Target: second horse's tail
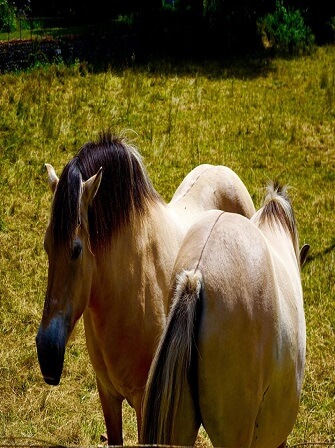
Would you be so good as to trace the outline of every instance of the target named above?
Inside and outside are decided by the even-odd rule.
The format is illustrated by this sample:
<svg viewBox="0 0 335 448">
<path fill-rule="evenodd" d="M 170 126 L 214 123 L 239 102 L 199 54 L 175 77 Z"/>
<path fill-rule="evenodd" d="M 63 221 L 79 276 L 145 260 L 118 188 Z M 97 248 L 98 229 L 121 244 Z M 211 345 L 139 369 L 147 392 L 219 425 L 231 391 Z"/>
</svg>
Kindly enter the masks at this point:
<svg viewBox="0 0 335 448">
<path fill-rule="evenodd" d="M 183 271 L 178 278 L 173 303 L 168 318 L 167 325 L 161 339 L 149 373 L 143 405 L 143 416 L 141 432 L 141 443 L 148 444 L 169 444 L 178 442 L 173 436 L 177 422 L 181 418 L 176 416 L 180 408 L 184 395 L 192 390 L 195 384 L 197 372 L 196 356 L 192 356 L 195 352 L 195 342 L 202 302 L 202 277 L 200 271 Z M 197 413 L 197 404 L 192 399 L 187 401 L 194 405 L 194 409 L 189 411 L 193 415 Z"/>
</svg>

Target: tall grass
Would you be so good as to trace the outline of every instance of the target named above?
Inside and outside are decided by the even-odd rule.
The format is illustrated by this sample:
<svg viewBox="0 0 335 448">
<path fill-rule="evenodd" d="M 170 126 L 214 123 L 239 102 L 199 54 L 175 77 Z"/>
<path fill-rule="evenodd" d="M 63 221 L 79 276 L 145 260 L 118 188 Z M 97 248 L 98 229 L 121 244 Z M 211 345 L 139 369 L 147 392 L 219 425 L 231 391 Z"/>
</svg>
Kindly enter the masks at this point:
<svg viewBox="0 0 335 448">
<path fill-rule="evenodd" d="M 49 216 L 51 197 L 47 184 L 44 163 L 51 162 L 59 173 L 80 146 L 108 127 L 125 134 L 139 148 L 155 187 L 167 201 L 186 174 L 199 163 L 224 164 L 237 171 L 259 207 L 267 180 L 274 179 L 289 184 L 300 232 L 300 243 L 311 243 L 311 255 L 302 272 L 307 324 L 307 355 L 306 372 L 299 416 L 289 440 L 290 447 L 303 442 L 335 442 L 335 307 L 334 266 L 335 240 L 334 221 L 335 141 L 335 47 L 319 48 L 312 56 L 289 61 L 278 59 L 262 66 L 246 62 L 229 65 L 212 64 L 175 66 L 171 63 L 91 74 L 83 64 L 70 67 L 54 66 L 25 73 L 0 75 L 0 425 L 0 443 L 40 441 L 71 445 L 98 445 L 100 436 L 105 430 L 93 372 L 86 351 L 81 320 L 68 344 L 61 384 L 56 388 L 43 383 L 36 356 L 35 336 L 42 312 L 47 274 L 47 260 L 43 248 L 43 235 Z M 136 443 L 137 438 L 134 412 L 125 403 L 124 436 L 126 444 Z M 210 446 L 204 430 L 197 444 Z"/>
</svg>

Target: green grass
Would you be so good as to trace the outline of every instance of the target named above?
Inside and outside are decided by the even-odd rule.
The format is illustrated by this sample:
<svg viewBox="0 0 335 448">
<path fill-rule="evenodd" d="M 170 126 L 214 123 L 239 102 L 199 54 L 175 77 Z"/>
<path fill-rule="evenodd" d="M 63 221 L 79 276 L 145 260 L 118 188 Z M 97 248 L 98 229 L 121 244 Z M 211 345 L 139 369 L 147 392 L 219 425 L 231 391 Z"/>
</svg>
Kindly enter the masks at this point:
<svg viewBox="0 0 335 448">
<path fill-rule="evenodd" d="M 43 28 L 45 29 L 39 28 L 41 29 L 26 29 L 16 30 L 9 33 L 0 32 L 0 41 L 7 41 L 20 39 L 24 40 L 31 39 L 40 39 L 44 37 L 48 37 L 52 36 L 55 37 L 59 37 L 65 34 L 73 34 L 73 29 L 49 28 Z"/>
<path fill-rule="evenodd" d="M 47 277 L 47 259 L 43 249 L 43 238 L 49 215 L 51 196 L 47 185 L 44 162 L 52 163 L 59 173 L 80 146 L 107 127 L 126 134 L 140 150 L 156 189 L 168 201 L 185 175 L 199 163 L 224 164 L 236 171 L 245 183 L 258 207 L 261 203 L 267 180 L 274 179 L 289 184 L 300 232 L 300 242 L 311 244 L 310 258 L 302 271 L 307 327 L 307 362 L 300 412 L 289 442 L 290 446 L 304 442 L 335 442 L 335 263 L 334 191 L 335 169 L 335 47 L 321 48 L 311 56 L 290 61 L 278 59 L 262 66 L 246 61 L 228 65 L 212 64 L 175 66 L 171 63 L 154 64 L 118 72 L 90 73 L 84 64 L 71 67 L 53 66 L 19 74 L 0 75 L 0 398 L 0 442 L 41 440 L 66 445 L 98 445 L 100 435 L 105 429 L 93 372 L 88 360 L 81 320 L 71 339 L 66 352 L 64 370 L 60 386 L 51 388 L 43 382 L 36 357 L 35 337 L 41 316 Z M 124 437 L 126 444 L 136 443 L 135 413 L 125 404 Z M 198 445 L 209 446 L 206 434 L 202 432 Z"/>
<path fill-rule="evenodd" d="M 90 33 L 111 33 L 111 31 L 115 32 L 121 26 L 132 24 L 127 19 L 127 17 L 118 17 L 120 18 L 112 21 L 108 20 L 102 23 L 83 25 L 75 25 L 64 27 L 57 23 L 57 19 L 49 18 L 42 19 L 32 23 L 28 22 L 26 23 L 22 23 L 21 30 L 19 22 L 17 24 L 17 29 L 11 32 L 0 32 L 0 41 L 8 41 L 20 39 L 24 40 L 48 38 L 60 38 L 64 36 L 77 35 L 84 35 Z"/>
</svg>

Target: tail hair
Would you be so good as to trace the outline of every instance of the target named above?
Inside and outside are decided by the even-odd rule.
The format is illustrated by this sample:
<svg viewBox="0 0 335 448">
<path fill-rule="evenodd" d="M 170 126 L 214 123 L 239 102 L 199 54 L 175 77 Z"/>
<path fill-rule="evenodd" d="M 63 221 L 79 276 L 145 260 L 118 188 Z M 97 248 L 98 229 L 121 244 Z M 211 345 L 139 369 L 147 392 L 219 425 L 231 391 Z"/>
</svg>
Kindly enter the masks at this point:
<svg viewBox="0 0 335 448">
<path fill-rule="evenodd" d="M 148 444 L 170 444 L 170 437 L 173 432 L 174 417 L 179 404 L 184 386 L 189 379 L 194 340 L 197 332 L 195 327 L 198 312 L 202 286 L 202 277 L 200 271 L 183 271 L 177 278 L 173 303 L 168 318 L 167 324 L 162 336 L 152 364 L 150 370 L 144 397 L 143 408 L 143 416 L 141 434 L 141 443 Z"/>
</svg>

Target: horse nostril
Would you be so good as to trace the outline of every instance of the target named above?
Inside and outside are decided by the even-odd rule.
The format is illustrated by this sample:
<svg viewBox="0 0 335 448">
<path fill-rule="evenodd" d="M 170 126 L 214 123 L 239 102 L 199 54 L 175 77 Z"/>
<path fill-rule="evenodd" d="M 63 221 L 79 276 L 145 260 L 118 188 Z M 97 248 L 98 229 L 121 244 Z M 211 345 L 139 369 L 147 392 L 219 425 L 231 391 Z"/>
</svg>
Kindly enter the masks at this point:
<svg viewBox="0 0 335 448">
<path fill-rule="evenodd" d="M 42 375 L 46 383 L 52 385 L 57 385 L 59 384 L 63 368 L 65 349 L 67 337 L 67 327 L 65 319 L 62 317 L 56 317 L 50 321 L 49 325 L 45 329 L 40 325 L 36 338 L 36 343 L 38 359 Z"/>
</svg>

